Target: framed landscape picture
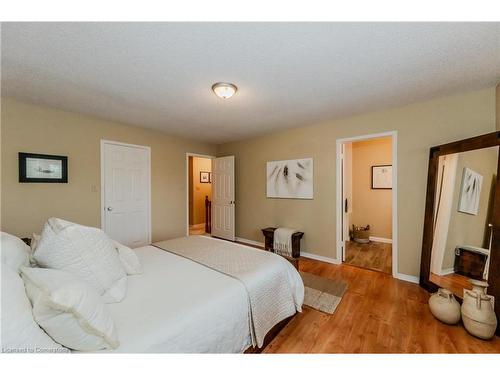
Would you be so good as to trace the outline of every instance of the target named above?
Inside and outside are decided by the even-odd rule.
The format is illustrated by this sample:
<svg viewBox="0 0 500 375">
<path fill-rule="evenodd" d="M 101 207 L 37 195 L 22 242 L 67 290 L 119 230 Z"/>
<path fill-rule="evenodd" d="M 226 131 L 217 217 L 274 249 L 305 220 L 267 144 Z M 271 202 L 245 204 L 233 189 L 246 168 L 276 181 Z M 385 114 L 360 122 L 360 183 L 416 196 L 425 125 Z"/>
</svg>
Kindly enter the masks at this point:
<svg viewBox="0 0 500 375">
<path fill-rule="evenodd" d="M 379 165 L 377 166 L 372 166 L 372 176 L 371 189 L 392 189 L 392 165 Z"/>
<path fill-rule="evenodd" d="M 19 182 L 24 183 L 68 183 L 68 165 L 66 156 L 48 155 L 42 154 L 22 153 L 19 154 Z"/>
</svg>

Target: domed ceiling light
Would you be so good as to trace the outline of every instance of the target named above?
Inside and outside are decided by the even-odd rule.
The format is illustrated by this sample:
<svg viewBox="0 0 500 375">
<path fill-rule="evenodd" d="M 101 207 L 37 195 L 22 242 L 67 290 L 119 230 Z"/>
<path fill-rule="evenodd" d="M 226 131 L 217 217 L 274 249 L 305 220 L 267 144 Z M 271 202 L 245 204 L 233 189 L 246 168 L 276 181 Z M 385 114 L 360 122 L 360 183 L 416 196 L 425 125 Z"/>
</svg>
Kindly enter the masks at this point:
<svg viewBox="0 0 500 375">
<path fill-rule="evenodd" d="M 213 84 L 212 89 L 216 95 L 220 98 L 225 99 L 231 98 L 236 92 L 237 91 L 237 87 L 233 84 L 232 83 L 218 82 L 218 83 Z"/>
</svg>

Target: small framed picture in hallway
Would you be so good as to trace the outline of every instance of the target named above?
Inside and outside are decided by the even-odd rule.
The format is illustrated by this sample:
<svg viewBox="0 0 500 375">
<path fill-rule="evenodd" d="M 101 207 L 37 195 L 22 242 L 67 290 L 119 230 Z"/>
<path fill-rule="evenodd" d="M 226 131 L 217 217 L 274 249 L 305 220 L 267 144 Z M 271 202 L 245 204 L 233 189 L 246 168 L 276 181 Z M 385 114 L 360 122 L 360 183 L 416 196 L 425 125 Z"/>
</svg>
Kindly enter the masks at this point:
<svg viewBox="0 0 500 375">
<path fill-rule="evenodd" d="M 200 183 L 211 183 L 211 174 L 210 172 L 200 171 Z"/>
<path fill-rule="evenodd" d="M 371 189 L 392 189 L 392 165 L 380 165 L 378 166 L 372 166 L 372 176 Z"/>
</svg>

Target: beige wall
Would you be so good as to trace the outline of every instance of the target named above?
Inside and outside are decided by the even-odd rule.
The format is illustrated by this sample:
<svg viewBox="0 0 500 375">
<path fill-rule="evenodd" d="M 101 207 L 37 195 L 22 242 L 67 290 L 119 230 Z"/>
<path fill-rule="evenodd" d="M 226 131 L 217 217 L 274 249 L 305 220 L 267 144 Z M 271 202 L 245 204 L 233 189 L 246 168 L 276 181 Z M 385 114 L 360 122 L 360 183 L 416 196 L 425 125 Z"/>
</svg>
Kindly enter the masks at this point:
<svg viewBox="0 0 500 375">
<path fill-rule="evenodd" d="M 488 237 L 487 224 L 493 199 L 491 195 L 493 184 L 496 180 L 496 176 L 498 161 L 498 147 L 484 149 L 465 152 L 458 155 L 457 169 L 454 187 L 452 209 L 445 251 L 442 266 L 442 270 L 447 270 L 453 268 L 455 255 L 455 247 L 458 245 L 467 245 L 486 248 L 488 247 Z M 464 168 L 469 168 L 482 175 L 483 179 L 478 214 L 474 215 L 469 214 L 458 211 L 463 172 Z"/>
<path fill-rule="evenodd" d="M 192 179 L 193 183 L 192 190 L 192 217 L 191 224 L 198 224 L 205 223 L 205 197 L 208 196 L 208 199 L 211 200 L 211 183 L 200 183 L 200 172 L 211 172 L 211 159 L 196 157 L 192 157 Z"/>
<path fill-rule="evenodd" d="M 398 130 L 398 246 L 398 272 L 415 276 L 419 274 L 429 147 L 444 143 L 494 131 L 495 127 L 495 87 L 488 89 L 442 98 L 406 106 L 294 129 L 238 142 L 229 143 L 218 147 L 218 155 L 236 155 L 236 236 L 258 241 L 263 241 L 260 229 L 270 225 L 289 226 L 305 231 L 302 247 L 305 251 L 331 258 L 336 258 L 336 181 L 335 147 L 337 139 L 392 130 Z M 314 157 L 314 200 L 266 199 L 266 161 Z"/>
<path fill-rule="evenodd" d="M 370 225 L 371 232 L 370 236 L 392 239 L 392 190 L 371 189 L 371 167 L 375 165 L 392 165 L 392 138 L 388 137 L 371 140 L 352 143 L 352 191 L 353 195 L 352 202 L 352 224 L 360 226 Z"/>
<path fill-rule="evenodd" d="M 185 235 L 186 225 L 186 152 L 209 154 L 215 153 L 215 147 L 170 136 L 161 132 L 126 125 L 77 114 L 27 104 L 3 97 L 1 115 L 2 147 L 1 151 L 2 177 L 1 208 L 2 230 L 24 237 L 32 232 L 39 232 L 45 220 L 51 216 L 56 216 L 87 225 L 100 226 L 100 139 L 151 146 L 152 190 L 152 227 L 153 241 Z M 69 167 L 69 184 L 39 184 L 18 182 L 18 155 L 20 151 L 46 154 L 67 155 Z M 93 186 L 97 187 L 97 191 L 92 191 Z"/>
<path fill-rule="evenodd" d="M 499 83 L 496 87 L 496 130 L 500 131 L 500 85 Z"/>
</svg>

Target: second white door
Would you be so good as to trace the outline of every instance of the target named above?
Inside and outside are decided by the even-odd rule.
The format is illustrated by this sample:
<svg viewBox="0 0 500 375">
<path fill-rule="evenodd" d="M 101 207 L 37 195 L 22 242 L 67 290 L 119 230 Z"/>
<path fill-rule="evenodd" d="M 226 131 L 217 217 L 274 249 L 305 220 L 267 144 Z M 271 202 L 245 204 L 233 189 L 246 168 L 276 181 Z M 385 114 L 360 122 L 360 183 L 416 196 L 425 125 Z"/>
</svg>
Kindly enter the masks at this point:
<svg viewBox="0 0 500 375">
<path fill-rule="evenodd" d="M 234 241 L 235 239 L 235 173 L 234 156 L 217 158 L 212 160 L 212 234 L 213 236 Z"/>
<path fill-rule="evenodd" d="M 102 228 L 112 239 L 131 247 L 137 247 L 147 245 L 151 242 L 150 203 L 150 149 L 145 147 L 120 144 L 103 140 L 101 150 L 103 154 L 102 165 L 103 171 L 102 175 L 103 181 L 102 186 L 103 201 Z"/>
</svg>

